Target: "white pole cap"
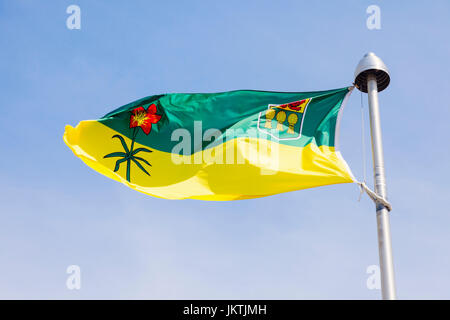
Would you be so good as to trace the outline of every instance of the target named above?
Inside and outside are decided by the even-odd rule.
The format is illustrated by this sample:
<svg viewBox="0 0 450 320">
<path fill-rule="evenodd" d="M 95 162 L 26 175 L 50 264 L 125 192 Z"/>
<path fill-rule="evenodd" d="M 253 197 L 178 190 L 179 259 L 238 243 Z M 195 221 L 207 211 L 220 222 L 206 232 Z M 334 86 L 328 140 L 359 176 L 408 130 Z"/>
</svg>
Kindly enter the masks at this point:
<svg viewBox="0 0 450 320">
<path fill-rule="evenodd" d="M 369 52 L 361 59 L 355 71 L 355 78 L 354 82 L 357 86 L 360 91 L 367 93 L 367 79 L 368 75 L 372 74 L 376 77 L 378 89 L 378 93 L 382 91 L 389 85 L 390 81 L 390 77 L 389 72 L 383 61 L 372 52 Z"/>
</svg>

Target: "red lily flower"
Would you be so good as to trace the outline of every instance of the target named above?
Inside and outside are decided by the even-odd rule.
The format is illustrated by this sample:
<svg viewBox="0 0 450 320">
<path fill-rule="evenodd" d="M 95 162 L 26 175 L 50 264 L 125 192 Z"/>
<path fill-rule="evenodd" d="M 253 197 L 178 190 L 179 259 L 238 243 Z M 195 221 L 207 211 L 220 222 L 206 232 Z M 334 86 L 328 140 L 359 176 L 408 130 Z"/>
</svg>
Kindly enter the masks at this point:
<svg viewBox="0 0 450 320">
<path fill-rule="evenodd" d="M 161 115 L 156 114 L 157 108 L 155 104 L 151 104 L 146 111 L 142 106 L 132 110 L 132 114 L 130 118 L 130 128 L 141 127 L 141 128 L 147 136 L 151 132 L 152 124 L 156 123 L 161 119 Z"/>
</svg>

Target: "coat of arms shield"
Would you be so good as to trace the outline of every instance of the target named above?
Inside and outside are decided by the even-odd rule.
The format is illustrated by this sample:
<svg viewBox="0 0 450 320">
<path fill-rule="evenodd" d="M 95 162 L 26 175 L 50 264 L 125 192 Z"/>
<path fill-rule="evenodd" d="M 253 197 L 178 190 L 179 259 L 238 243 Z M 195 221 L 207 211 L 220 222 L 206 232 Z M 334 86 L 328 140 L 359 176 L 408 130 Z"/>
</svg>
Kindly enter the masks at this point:
<svg viewBox="0 0 450 320">
<path fill-rule="evenodd" d="M 303 122 L 306 111 L 311 98 L 301 100 L 283 104 L 269 104 L 267 110 L 263 112 L 260 112 L 258 119 L 258 130 L 259 130 L 271 136 L 277 140 L 293 140 L 300 139 L 301 135 Z"/>
</svg>

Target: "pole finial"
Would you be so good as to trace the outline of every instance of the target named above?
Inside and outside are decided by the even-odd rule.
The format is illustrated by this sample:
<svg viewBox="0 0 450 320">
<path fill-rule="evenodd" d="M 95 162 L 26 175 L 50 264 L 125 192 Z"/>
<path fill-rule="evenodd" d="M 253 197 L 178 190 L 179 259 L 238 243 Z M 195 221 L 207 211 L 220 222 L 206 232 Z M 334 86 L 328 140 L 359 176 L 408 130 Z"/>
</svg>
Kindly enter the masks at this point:
<svg viewBox="0 0 450 320">
<path fill-rule="evenodd" d="M 355 78 L 354 82 L 359 90 L 366 93 L 368 92 L 367 83 L 367 79 L 368 75 L 372 74 L 376 77 L 378 90 L 380 92 L 388 86 L 390 82 L 390 77 L 389 72 L 386 66 L 380 58 L 376 56 L 373 52 L 369 52 L 361 59 L 355 71 Z"/>
</svg>

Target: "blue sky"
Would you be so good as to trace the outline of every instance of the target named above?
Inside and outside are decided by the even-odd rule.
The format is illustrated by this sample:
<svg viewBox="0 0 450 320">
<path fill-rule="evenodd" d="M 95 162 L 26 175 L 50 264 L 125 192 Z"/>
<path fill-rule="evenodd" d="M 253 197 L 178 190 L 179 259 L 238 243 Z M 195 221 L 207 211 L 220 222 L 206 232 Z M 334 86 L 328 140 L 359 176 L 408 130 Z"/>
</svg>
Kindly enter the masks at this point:
<svg viewBox="0 0 450 320">
<path fill-rule="evenodd" d="M 399 298 L 450 298 L 450 216 L 448 206 L 450 172 L 448 135 L 450 112 L 449 53 L 450 5 L 448 1 L 214 1 L 132 1 L 1 1 L 0 6 L 0 147 L 2 151 L 0 159 L 0 298 L 87 299 L 97 298 L 188 299 L 379 299 L 380 291 L 366 288 L 366 267 L 378 263 L 375 208 L 366 195 L 358 202 L 359 189 L 353 184 L 322 187 L 252 200 L 230 202 L 172 201 L 153 198 L 134 191 L 87 168 L 65 145 L 62 139 L 65 124 L 75 125 L 81 120 L 98 118 L 119 106 L 148 95 L 170 92 L 210 92 L 244 89 L 291 91 L 327 90 L 352 84 L 354 68 L 365 52 L 373 51 L 382 58 L 391 71 L 391 84 L 380 96 L 388 191 L 394 209 L 391 216 L 394 259 Z M 344 112 L 341 127 L 341 151 L 356 176 L 362 179 L 360 101 L 360 91 L 354 91 Z M 81 30 L 66 29 L 66 8 L 72 3 L 81 7 Z M 373 3 L 381 7 L 381 30 L 366 29 L 366 8 Z M 81 290 L 66 289 L 66 268 L 73 264 L 81 266 Z M 372 182 L 369 133 L 366 129 L 368 181 Z"/>
</svg>

